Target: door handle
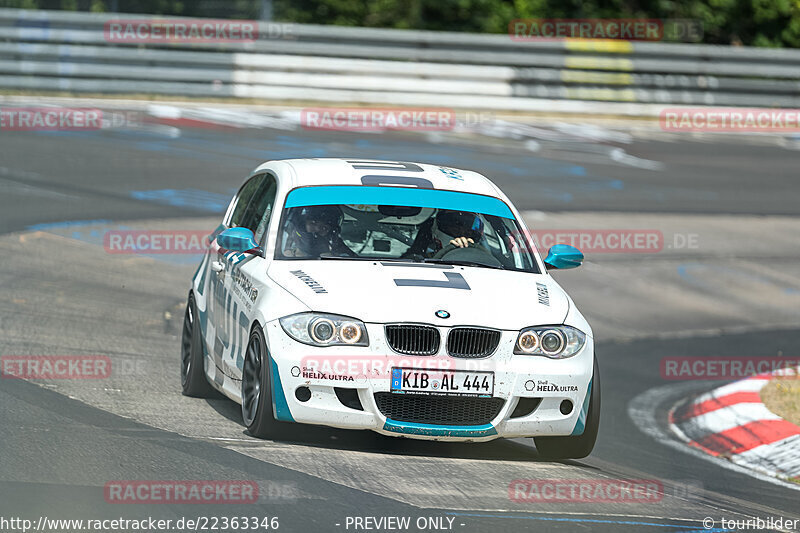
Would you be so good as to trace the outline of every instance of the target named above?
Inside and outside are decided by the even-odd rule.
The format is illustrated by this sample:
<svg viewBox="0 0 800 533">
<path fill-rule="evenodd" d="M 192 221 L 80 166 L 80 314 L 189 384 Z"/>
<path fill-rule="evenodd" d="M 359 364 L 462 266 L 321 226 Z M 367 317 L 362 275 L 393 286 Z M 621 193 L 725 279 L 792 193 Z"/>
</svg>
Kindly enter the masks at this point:
<svg viewBox="0 0 800 533">
<path fill-rule="evenodd" d="M 211 270 L 218 273 L 224 270 L 224 264 L 218 261 L 212 261 L 211 264 Z"/>
</svg>

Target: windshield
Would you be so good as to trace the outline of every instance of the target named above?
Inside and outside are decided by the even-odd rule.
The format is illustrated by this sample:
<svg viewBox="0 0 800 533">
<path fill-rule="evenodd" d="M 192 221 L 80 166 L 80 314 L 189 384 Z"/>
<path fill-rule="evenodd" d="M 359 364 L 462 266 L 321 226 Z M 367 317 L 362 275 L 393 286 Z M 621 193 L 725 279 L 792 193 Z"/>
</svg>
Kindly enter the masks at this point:
<svg viewBox="0 0 800 533">
<path fill-rule="evenodd" d="M 292 191 L 287 199 L 278 236 L 275 259 L 367 259 L 446 263 L 531 272 L 539 272 L 534 257 L 521 228 L 506 205 L 497 199 L 464 193 L 452 193 L 446 197 L 437 194 L 451 191 L 428 191 L 420 198 L 407 194 L 415 189 L 405 189 L 403 202 L 419 205 L 398 205 L 391 203 L 314 203 L 307 205 L 293 205 L 306 202 L 312 196 L 318 200 L 331 201 L 341 194 L 343 187 L 313 187 Z M 364 194 L 366 187 L 347 188 L 356 189 L 357 196 L 349 195 L 354 202 L 367 199 L 384 200 L 385 191 Z M 301 198 L 291 198 L 294 191 L 305 191 Z M 306 189 L 316 189 L 310 195 Z"/>
</svg>

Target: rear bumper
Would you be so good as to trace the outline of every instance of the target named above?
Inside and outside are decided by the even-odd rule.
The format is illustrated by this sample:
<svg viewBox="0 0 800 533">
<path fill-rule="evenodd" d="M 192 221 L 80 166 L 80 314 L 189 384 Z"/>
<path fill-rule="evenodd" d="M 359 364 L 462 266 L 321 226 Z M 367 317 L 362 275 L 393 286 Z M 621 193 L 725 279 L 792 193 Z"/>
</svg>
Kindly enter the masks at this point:
<svg viewBox="0 0 800 533">
<path fill-rule="evenodd" d="M 593 339 L 589 337 L 582 351 L 570 359 L 554 360 L 539 356 L 522 356 L 511 353 L 517 332 L 503 332 L 499 347 L 491 357 L 477 360 L 463 359 L 401 356 L 393 353 L 382 341 L 382 325 L 367 324 L 370 341 L 370 347 L 334 347 L 318 348 L 298 343 L 285 334 L 278 322 L 267 323 L 264 329 L 272 358 L 273 382 L 273 401 L 277 418 L 282 420 L 347 429 L 369 429 L 385 435 L 420 439 L 454 441 L 486 441 L 502 437 L 555 436 L 582 434 L 592 377 L 594 352 Z M 396 365 L 419 367 L 443 365 L 452 370 L 487 370 L 495 373 L 495 385 L 492 397 L 503 399 L 503 406 L 490 422 L 449 425 L 424 423 L 418 420 L 388 418 L 379 408 L 374 394 L 391 391 L 391 368 Z M 337 395 L 336 388 L 355 391 L 362 410 L 344 404 Z M 315 372 L 307 365 L 308 361 L 329 362 L 330 372 Z M 527 413 L 525 408 L 515 412 L 521 401 L 528 407 L 534 403 L 523 399 L 538 399 L 534 409 Z M 307 388 L 311 394 L 305 402 L 300 400 L 305 396 L 296 394 L 299 388 Z M 566 401 L 573 406 L 567 414 L 561 412 Z M 368 372 L 364 371 L 363 361 L 371 361 Z M 359 361 L 354 365 L 347 365 L 352 361 Z"/>
</svg>

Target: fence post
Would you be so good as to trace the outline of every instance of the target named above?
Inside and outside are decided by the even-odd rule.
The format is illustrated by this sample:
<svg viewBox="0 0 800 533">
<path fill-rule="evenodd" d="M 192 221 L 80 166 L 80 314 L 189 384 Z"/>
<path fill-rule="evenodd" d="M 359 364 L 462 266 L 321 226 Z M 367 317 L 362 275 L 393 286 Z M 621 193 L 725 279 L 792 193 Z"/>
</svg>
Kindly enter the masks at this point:
<svg viewBox="0 0 800 533">
<path fill-rule="evenodd" d="M 267 21 L 271 21 L 273 17 L 273 4 L 272 0 L 261 0 L 260 5 L 260 20 Z"/>
</svg>

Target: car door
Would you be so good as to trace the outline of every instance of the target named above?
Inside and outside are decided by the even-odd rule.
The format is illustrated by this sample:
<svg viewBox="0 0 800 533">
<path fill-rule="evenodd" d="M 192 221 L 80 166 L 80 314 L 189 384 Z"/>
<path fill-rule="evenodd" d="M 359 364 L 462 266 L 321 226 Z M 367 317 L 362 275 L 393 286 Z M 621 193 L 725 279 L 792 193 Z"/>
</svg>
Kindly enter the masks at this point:
<svg viewBox="0 0 800 533">
<path fill-rule="evenodd" d="M 226 343 L 222 359 L 224 371 L 235 379 L 240 379 L 256 300 L 261 286 L 260 280 L 266 273 L 266 260 L 261 254 L 249 253 L 224 253 L 228 275 L 224 286 L 226 311 L 224 328 Z M 268 227 L 275 201 L 277 186 L 275 178 L 269 174 L 264 174 L 259 181 L 258 187 L 241 219 L 231 221 L 232 227 L 244 227 L 253 231 L 257 242 L 262 243 Z"/>
<path fill-rule="evenodd" d="M 215 366 L 220 370 L 215 373 L 215 380 L 219 385 L 223 385 L 223 375 L 224 367 L 223 360 L 224 354 L 231 349 L 231 332 L 229 326 L 230 310 L 229 312 L 230 296 L 229 292 L 231 263 L 235 256 L 242 255 L 221 248 L 215 239 L 210 246 L 209 287 L 211 291 L 208 299 L 209 305 L 209 321 L 210 327 L 207 336 Z M 228 215 L 228 219 L 224 220 L 220 232 L 226 229 L 239 226 L 244 217 L 251 202 L 264 178 L 262 174 L 251 178 L 241 187 L 235 198 L 233 206 Z"/>
</svg>

